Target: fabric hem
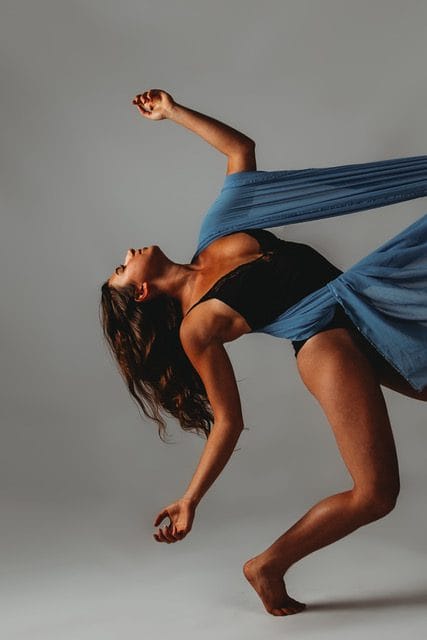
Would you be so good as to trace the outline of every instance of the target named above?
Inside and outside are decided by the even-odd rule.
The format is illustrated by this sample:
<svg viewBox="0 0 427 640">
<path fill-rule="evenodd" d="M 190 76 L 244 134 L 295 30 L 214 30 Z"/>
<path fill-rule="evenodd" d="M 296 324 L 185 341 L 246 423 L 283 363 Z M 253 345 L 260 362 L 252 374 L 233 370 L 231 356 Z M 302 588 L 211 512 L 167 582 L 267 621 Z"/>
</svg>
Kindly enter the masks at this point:
<svg viewBox="0 0 427 640">
<path fill-rule="evenodd" d="M 352 317 L 350 313 L 348 313 L 342 301 L 340 296 L 331 283 L 327 283 L 326 285 L 330 290 L 341 307 L 345 313 L 350 319 L 358 330 L 374 349 L 394 368 L 397 372 L 401 374 L 414 390 L 421 391 L 425 388 L 419 386 L 413 381 L 409 379 L 407 374 L 380 349 L 370 338 L 365 332 Z"/>
</svg>

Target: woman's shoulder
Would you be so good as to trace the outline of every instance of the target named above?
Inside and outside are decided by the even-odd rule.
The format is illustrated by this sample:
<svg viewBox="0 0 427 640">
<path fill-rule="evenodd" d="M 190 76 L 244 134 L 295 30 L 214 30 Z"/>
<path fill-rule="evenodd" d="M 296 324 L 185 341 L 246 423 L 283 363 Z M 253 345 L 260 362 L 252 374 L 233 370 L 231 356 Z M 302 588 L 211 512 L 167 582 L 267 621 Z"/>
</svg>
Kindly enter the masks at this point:
<svg viewBox="0 0 427 640">
<path fill-rule="evenodd" d="M 182 320 L 179 329 L 179 335 L 182 345 L 191 343 L 197 344 L 202 348 L 206 347 L 211 340 L 221 340 L 225 335 L 230 323 L 227 314 L 227 310 L 223 308 L 227 306 L 220 299 L 212 298 L 197 306 L 192 309 L 190 314 L 186 315 Z"/>
<path fill-rule="evenodd" d="M 246 334 L 250 333 L 251 329 L 244 318 L 227 304 L 220 299 L 214 297 L 205 300 L 196 306 L 182 319 L 179 330 L 179 336 L 182 344 L 191 342 L 196 343 L 202 348 L 206 348 L 211 340 L 220 341 L 224 343 L 233 341 Z"/>
</svg>

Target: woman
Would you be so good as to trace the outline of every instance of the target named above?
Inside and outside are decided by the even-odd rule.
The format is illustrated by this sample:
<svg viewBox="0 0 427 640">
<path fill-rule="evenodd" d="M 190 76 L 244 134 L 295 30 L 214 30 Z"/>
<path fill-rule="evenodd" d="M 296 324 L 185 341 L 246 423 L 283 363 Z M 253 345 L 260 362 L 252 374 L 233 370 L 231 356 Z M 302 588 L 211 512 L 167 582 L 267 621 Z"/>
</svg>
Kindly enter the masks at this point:
<svg viewBox="0 0 427 640">
<path fill-rule="evenodd" d="M 191 529 L 197 505 L 229 460 L 244 426 L 237 384 L 224 344 L 252 331 L 272 319 L 300 298 L 317 289 L 342 272 L 308 245 L 283 241 L 267 230 L 246 229 L 214 240 L 188 264 L 180 264 L 169 259 L 157 245 L 127 251 L 124 261 L 102 286 L 102 320 L 104 333 L 130 391 L 146 415 L 158 423 L 160 438 L 166 429 L 159 412 L 161 408 L 177 419 L 183 429 L 205 435 L 207 442 L 194 475 L 182 498 L 164 508 L 156 517 L 154 527 L 169 517 L 170 523 L 153 534 L 156 541 L 170 543 L 183 539 Z M 394 508 L 399 491 L 399 472 L 393 435 L 381 385 L 418 400 L 427 400 L 427 388 L 418 391 L 370 345 L 339 307 L 331 323 L 306 340 L 293 342 L 298 370 L 305 385 L 321 406 L 333 430 L 340 452 L 353 480 L 353 488 L 320 501 L 263 552 L 247 561 L 243 568 L 244 575 L 257 592 L 269 614 L 281 616 L 301 612 L 306 605 L 288 596 L 283 578 L 288 568 L 303 557 L 341 538 L 363 525 L 383 517 Z M 169 119 L 193 131 L 228 157 L 227 174 L 256 170 L 255 143 L 245 135 L 222 123 L 179 104 L 165 91 L 152 89 L 136 96 L 133 101 L 143 118 L 154 120 Z"/>
</svg>

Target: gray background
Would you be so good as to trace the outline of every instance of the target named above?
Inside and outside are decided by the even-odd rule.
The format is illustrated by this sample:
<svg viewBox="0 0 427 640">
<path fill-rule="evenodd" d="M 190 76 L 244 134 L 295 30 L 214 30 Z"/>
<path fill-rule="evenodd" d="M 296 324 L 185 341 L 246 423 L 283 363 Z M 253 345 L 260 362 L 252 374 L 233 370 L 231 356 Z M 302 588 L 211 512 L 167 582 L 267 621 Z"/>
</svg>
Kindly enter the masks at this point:
<svg viewBox="0 0 427 640">
<path fill-rule="evenodd" d="M 162 633 L 175 637 L 232 638 L 287 637 L 310 638 L 354 637 L 379 631 L 398 639 L 409 627 L 418 638 L 426 627 L 426 416 L 424 404 L 384 389 L 399 454 L 402 488 L 397 507 L 390 515 L 305 558 L 287 574 L 288 592 L 310 605 L 305 614 L 278 619 L 268 614 L 240 571 L 245 560 L 263 550 L 318 500 L 352 486 L 326 418 L 299 378 L 290 342 L 263 335 L 247 335 L 227 346 L 239 384 L 246 423 L 237 451 L 199 506 L 192 531 L 180 544 L 159 544 L 152 539 L 154 514 L 185 491 L 205 442 L 169 422 L 174 445 L 161 444 L 154 423 L 142 419 L 102 341 L 98 312 L 101 284 L 130 247 L 158 244 L 173 261 L 190 262 L 202 217 L 222 186 L 227 158 L 191 132 L 169 121 L 149 122 L 130 103 L 135 94 L 154 87 L 166 90 L 179 102 L 231 124 L 256 140 L 258 169 L 287 169 L 361 162 L 426 153 L 426 4 L 422 0 L 224 1 L 2 0 L 0 25 L 1 111 L 1 234 L 0 273 L 2 293 L 1 472 L 2 635 L 7 638 L 104 639 Z M 426 212 L 426 200 L 417 200 L 357 215 L 274 229 L 279 236 L 311 244 L 343 270 Z"/>
</svg>

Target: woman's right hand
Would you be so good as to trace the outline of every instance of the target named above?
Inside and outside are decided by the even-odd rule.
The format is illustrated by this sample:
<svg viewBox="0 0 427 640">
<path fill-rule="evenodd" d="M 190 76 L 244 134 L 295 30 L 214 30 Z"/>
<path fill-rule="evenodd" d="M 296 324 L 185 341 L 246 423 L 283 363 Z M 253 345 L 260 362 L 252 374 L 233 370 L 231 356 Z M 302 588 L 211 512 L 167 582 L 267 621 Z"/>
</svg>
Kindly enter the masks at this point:
<svg viewBox="0 0 427 640">
<path fill-rule="evenodd" d="M 133 100 L 132 103 L 136 105 L 142 116 L 151 120 L 159 120 L 167 118 L 170 112 L 176 103 L 175 102 L 170 94 L 160 89 L 151 89 L 141 94 L 137 94 Z"/>
<path fill-rule="evenodd" d="M 196 503 L 192 500 L 184 497 L 167 506 L 158 513 L 153 523 L 156 528 L 168 516 L 170 524 L 158 529 L 157 533 L 152 536 L 159 542 L 164 542 L 169 543 L 181 540 L 191 531 L 196 509 Z"/>
</svg>

